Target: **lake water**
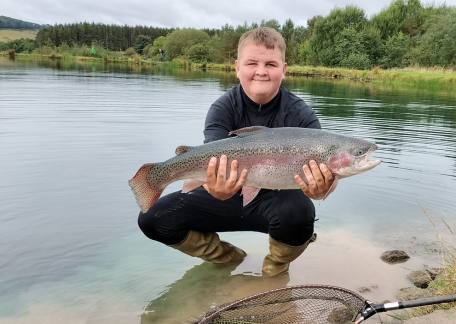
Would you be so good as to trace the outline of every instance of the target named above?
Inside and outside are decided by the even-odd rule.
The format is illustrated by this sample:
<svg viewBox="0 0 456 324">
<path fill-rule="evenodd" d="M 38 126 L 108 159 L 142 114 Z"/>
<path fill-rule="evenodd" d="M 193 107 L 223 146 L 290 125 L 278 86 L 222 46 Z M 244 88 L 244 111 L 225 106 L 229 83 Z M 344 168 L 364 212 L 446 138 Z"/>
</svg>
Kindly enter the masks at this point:
<svg viewBox="0 0 456 324">
<path fill-rule="evenodd" d="M 380 147 L 374 156 L 384 161 L 381 165 L 365 174 L 342 180 L 337 189 L 327 200 L 316 202 L 319 240 L 291 266 L 289 278 L 277 280 L 262 279 L 259 275 L 262 259 L 267 252 L 267 236 L 259 233 L 223 233 L 222 237 L 245 249 L 249 255 L 237 268 L 214 267 L 146 238 L 136 226 L 138 208 L 126 182 L 144 162 L 160 161 L 171 157 L 179 144 L 196 145 L 201 144 L 204 118 L 210 104 L 237 82 L 231 73 L 175 72 L 164 69 L 142 71 L 86 65 L 67 69 L 57 66 L 12 62 L 0 59 L 0 323 L 181 323 L 196 317 L 212 306 L 275 287 L 294 284 L 317 283 L 332 284 L 354 290 L 370 286 L 367 296 L 375 300 L 392 299 L 397 290 L 410 284 L 405 277 L 408 272 L 441 263 L 442 244 L 454 240 L 456 225 L 456 101 L 455 95 L 422 89 L 380 88 L 363 84 L 295 78 L 287 80 L 286 86 L 315 109 L 325 129 L 374 141 Z M 411 256 L 410 261 L 399 265 L 385 265 L 378 257 L 386 249 L 405 249 Z M 174 183 L 165 192 L 179 190 L 179 183 Z"/>
</svg>

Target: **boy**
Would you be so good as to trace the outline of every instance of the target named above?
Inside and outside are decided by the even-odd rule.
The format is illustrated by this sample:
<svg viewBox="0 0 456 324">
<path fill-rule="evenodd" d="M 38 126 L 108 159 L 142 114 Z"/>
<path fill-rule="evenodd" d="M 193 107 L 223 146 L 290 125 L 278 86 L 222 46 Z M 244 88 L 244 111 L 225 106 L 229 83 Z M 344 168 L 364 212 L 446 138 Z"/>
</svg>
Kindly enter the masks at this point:
<svg viewBox="0 0 456 324">
<path fill-rule="evenodd" d="M 226 175 L 227 157 L 223 155 L 220 158 L 212 157 L 207 168 L 207 182 L 204 186 L 187 193 L 176 192 L 163 197 L 146 213 L 139 215 L 138 223 L 144 234 L 150 238 L 171 246 L 185 253 L 213 263 L 223 263 L 240 262 L 246 255 L 244 251 L 226 242 L 220 241 L 216 232 L 231 231 L 257 231 L 269 234 L 269 253 L 264 259 L 262 271 L 266 276 L 274 276 L 288 271 L 290 262 L 296 259 L 314 238 L 313 228 L 315 216 L 315 210 L 311 199 L 321 199 L 328 191 L 333 181 L 333 175 L 325 165 L 318 165 L 313 161 L 303 167 L 306 182 L 296 174 L 295 181 L 301 189 L 291 190 L 261 190 L 253 201 L 243 207 L 240 191 L 248 175 L 248 170 L 243 170 L 238 174 L 237 161 L 232 161 L 230 174 Z M 271 28 L 260 27 L 244 33 L 239 40 L 236 64 L 236 72 L 240 83 L 213 103 L 206 117 L 204 133 L 205 143 L 228 137 L 230 131 L 250 126 L 285 127 L 303 127 L 320 128 L 320 124 L 315 114 L 302 100 L 281 87 L 287 67 L 285 60 L 285 43 L 281 34 Z"/>
</svg>

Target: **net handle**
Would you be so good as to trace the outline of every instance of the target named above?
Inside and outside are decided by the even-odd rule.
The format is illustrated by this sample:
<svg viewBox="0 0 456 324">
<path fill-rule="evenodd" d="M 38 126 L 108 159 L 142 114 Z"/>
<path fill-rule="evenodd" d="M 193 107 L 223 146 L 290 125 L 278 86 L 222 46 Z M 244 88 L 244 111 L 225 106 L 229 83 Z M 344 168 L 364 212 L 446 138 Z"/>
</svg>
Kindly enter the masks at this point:
<svg viewBox="0 0 456 324">
<path fill-rule="evenodd" d="M 456 294 L 454 295 L 438 296 L 432 297 L 422 298 L 414 300 L 404 301 L 399 301 L 381 304 L 374 304 L 367 301 L 365 306 L 361 313 L 361 317 L 354 323 L 360 323 L 370 317 L 377 313 L 382 312 L 386 312 L 392 310 L 424 306 L 443 303 L 456 302 Z"/>
</svg>

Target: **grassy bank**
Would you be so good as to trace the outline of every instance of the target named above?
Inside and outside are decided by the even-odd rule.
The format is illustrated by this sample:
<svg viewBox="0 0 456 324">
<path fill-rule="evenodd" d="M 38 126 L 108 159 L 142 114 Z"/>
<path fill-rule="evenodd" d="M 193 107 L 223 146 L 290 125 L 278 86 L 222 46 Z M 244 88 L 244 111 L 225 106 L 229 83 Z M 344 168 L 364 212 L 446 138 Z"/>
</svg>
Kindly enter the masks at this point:
<svg viewBox="0 0 456 324">
<path fill-rule="evenodd" d="M 456 294 L 456 248 L 453 247 L 449 248 L 447 246 L 444 258 L 444 267 L 442 271 L 429 285 L 430 286 L 426 289 L 430 291 L 432 296 L 447 295 L 452 295 Z M 419 316 L 427 314 L 432 312 L 436 310 L 443 310 L 452 308 L 456 306 L 456 302 L 451 303 L 439 304 L 421 307 L 417 308 L 412 314 L 415 316 Z"/>
</svg>

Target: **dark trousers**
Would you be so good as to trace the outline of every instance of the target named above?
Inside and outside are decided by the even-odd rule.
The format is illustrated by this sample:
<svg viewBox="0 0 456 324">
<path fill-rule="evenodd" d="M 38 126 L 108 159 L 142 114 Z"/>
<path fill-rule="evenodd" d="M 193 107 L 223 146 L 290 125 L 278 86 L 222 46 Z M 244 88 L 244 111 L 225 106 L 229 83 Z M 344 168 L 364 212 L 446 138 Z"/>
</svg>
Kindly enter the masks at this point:
<svg viewBox="0 0 456 324">
<path fill-rule="evenodd" d="M 145 235 L 151 239 L 170 245 L 178 244 L 183 241 L 190 230 L 202 232 L 253 231 L 268 233 L 273 238 L 281 242 L 295 246 L 304 244 L 311 236 L 314 230 L 315 210 L 313 203 L 301 190 L 268 190 L 262 189 L 254 200 L 246 206 L 242 207 L 242 197 L 239 193 L 227 200 L 223 201 L 213 198 L 204 188 L 200 187 L 188 193 L 175 192 L 162 197 L 147 213 L 140 213 L 138 220 L 139 226 Z"/>
</svg>

